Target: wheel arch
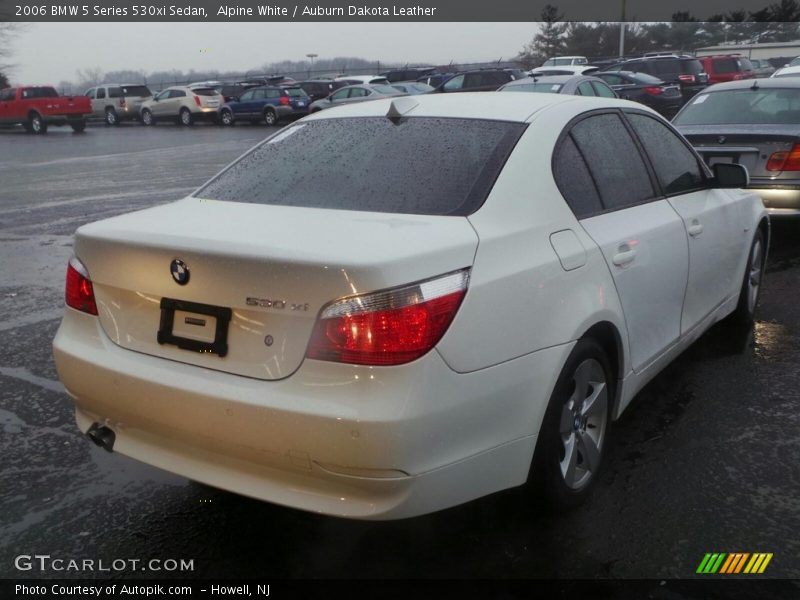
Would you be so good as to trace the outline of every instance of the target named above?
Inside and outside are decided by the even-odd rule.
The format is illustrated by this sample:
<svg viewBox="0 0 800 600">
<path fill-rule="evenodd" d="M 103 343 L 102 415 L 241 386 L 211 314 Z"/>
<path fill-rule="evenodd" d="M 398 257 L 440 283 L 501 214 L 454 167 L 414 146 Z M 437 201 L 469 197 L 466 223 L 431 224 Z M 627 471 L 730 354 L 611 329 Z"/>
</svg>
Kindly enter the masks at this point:
<svg viewBox="0 0 800 600">
<path fill-rule="evenodd" d="M 625 351 L 620 331 L 612 322 L 605 320 L 592 324 L 578 339 L 594 339 L 602 348 L 608 357 L 612 367 L 614 379 L 614 397 L 612 401 L 612 418 L 617 419 L 621 393 L 621 383 L 624 377 Z"/>
</svg>

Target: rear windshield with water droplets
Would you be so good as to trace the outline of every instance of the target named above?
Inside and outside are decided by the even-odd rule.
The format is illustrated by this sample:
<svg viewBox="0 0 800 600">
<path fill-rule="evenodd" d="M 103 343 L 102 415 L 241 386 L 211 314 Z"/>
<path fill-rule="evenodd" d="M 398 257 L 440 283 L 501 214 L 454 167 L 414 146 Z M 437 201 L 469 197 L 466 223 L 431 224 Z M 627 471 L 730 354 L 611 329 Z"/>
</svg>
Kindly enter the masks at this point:
<svg viewBox="0 0 800 600">
<path fill-rule="evenodd" d="M 360 117 L 300 122 L 286 128 L 256 147 L 195 193 L 195 197 L 247 203 L 405 214 L 466 216 L 473 213 L 483 204 L 507 158 L 526 127 L 525 123 L 470 119 L 415 117 L 391 120 L 385 117 L 366 118 Z"/>
</svg>

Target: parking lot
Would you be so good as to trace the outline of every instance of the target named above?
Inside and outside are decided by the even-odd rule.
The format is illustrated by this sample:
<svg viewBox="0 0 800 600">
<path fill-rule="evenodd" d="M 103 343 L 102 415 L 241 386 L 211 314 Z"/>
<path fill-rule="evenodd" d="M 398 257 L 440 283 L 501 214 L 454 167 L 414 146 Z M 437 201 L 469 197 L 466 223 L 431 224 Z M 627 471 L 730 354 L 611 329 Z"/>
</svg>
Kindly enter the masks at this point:
<svg viewBox="0 0 800 600">
<path fill-rule="evenodd" d="M 0 130 L 0 274 L 0 331 L 3 337 L 0 359 L 0 578 L 49 575 L 14 569 L 16 555 L 42 553 L 68 558 L 194 559 L 193 577 L 384 578 L 663 578 L 692 577 L 706 552 L 773 552 L 768 577 L 799 578 L 800 466 L 800 374 L 796 367 L 800 357 L 800 222 L 774 222 L 771 253 L 757 324 L 749 331 L 718 324 L 645 388 L 615 426 L 602 477 L 590 502 L 568 515 L 545 515 L 536 499 L 515 489 L 432 515 L 394 522 L 367 523 L 317 516 L 214 490 L 97 448 L 79 434 L 73 420 L 72 405 L 57 378 L 50 349 L 63 309 L 63 280 L 74 230 L 83 223 L 181 198 L 272 130 L 264 126 L 222 127 L 125 124 L 119 127 L 90 126 L 84 135 L 54 127 L 47 136 L 26 135 L 22 130 Z M 164 572 L 135 574 L 164 577 Z"/>
</svg>

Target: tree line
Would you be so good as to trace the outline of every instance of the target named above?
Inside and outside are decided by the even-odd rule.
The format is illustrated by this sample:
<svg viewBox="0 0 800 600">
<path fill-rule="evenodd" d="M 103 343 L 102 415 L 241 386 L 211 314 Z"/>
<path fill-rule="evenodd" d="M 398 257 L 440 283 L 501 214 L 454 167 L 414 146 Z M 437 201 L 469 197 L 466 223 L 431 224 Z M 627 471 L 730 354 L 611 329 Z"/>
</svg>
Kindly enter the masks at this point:
<svg viewBox="0 0 800 600">
<path fill-rule="evenodd" d="M 695 18 L 690 12 L 673 13 L 671 22 L 638 23 L 625 22 L 624 54 L 634 56 L 653 51 L 691 52 L 701 47 L 725 44 L 783 42 L 796 41 L 800 35 L 800 0 L 783 0 L 757 11 L 732 11 L 722 14 L 714 14 L 703 20 Z M 561 55 L 575 55 L 598 59 L 619 57 L 620 22 L 565 22 L 565 16 L 556 6 L 547 4 L 541 14 L 541 29 L 517 56 L 517 60 L 528 67 L 537 66 L 550 57 Z"/>
</svg>

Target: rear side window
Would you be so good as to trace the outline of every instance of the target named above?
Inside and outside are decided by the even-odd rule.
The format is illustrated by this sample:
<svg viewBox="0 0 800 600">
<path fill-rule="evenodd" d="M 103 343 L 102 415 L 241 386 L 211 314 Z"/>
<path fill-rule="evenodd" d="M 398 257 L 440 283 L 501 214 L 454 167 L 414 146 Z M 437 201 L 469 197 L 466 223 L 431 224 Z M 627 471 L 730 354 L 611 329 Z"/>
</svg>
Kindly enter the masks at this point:
<svg viewBox="0 0 800 600">
<path fill-rule="evenodd" d="M 703 65 L 699 60 L 695 59 L 688 59 L 684 60 L 680 60 L 680 72 L 683 74 L 694 74 L 696 75 L 704 72 Z"/>
<path fill-rule="evenodd" d="M 294 88 L 285 88 L 285 92 L 289 97 L 302 98 L 307 97 L 306 91 L 299 87 Z"/>
<path fill-rule="evenodd" d="M 571 130 L 571 135 L 584 158 L 591 174 L 598 187 L 603 205 L 607 210 L 624 208 L 653 198 L 655 194 L 647 169 L 639 151 L 619 115 L 607 113 L 591 116 L 578 122 Z"/>
<path fill-rule="evenodd" d="M 133 85 L 131 86 L 122 86 L 121 90 L 124 96 L 133 97 L 146 97 L 151 95 L 149 88 L 143 85 Z"/>
<path fill-rule="evenodd" d="M 397 120 L 377 117 L 326 119 L 292 125 L 259 145 L 197 192 L 196 197 L 248 203 L 406 214 L 467 216 L 483 204 L 507 158 L 527 125 L 520 123 L 470 119 L 414 117 Z"/>
<path fill-rule="evenodd" d="M 663 190 L 668 195 L 683 193 L 703 187 L 705 182 L 701 169 L 696 157 L 674 132 L 665 125 L 654 118 L 639 114 L 627 114 L 628 118 L 635 130 L 650 159 Z"/>
<path fill-rule="evenodd" d="M 122 97 L 122 90 L 118 87 L 109 87 L 108 90 L 108 94 L 110 98 L 118 98 Z"/>
<path fill-rule="evenodd" d="M 557 186 L 575 215 L 579 219 L 587 217 L 602 211 L 603 207 L 594 182 L 584 160 L 571 137 L 569 135 L 564 137 L 554 157 L 554 176 Z"/>
</svg>

